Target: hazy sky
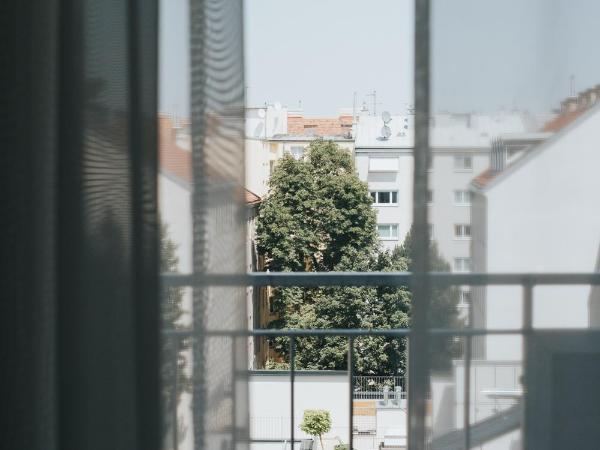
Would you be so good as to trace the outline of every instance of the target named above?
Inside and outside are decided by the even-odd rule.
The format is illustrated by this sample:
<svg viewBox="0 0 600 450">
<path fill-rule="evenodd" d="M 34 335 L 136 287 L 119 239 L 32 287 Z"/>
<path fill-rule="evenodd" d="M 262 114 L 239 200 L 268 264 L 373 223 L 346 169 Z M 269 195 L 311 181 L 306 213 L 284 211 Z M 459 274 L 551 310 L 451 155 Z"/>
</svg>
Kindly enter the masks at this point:
<svg viewBox="0 0 600 450">
<path fill-rule="evenodd" d="M 400 112 L 406 110 L 406 104 L 412 102 L 412 68 L 413 0 L 247 0 L 245 4 L 245 45 L 246 79 L 248 104 L 253 105 L 277 101 L 294 108 L 301 102 L 306 114 L 335 115 L 339 107 L 353 107 L 353 93 L 357 91 L 358 107 L 365 100 L 372 106 L 373 98 L 366 96 L 375 89 L 379 111 L 388 109 Z"/>
<path fill-rule="evenodd" d="M 353 92 L 357 92 L 358 107 L 365 100 L 371 108 L 373 98 L 366 95 L 376 89 L 378 112 L 386 109 L 394 113 L 404 113 L 412 98 L 413 56 L 413 0 L 245 0 L 245 69 L 248 105 L 278 102 L 295 109 L 301 103 L 306 115 L 336 115 L 339 107 L 352 107 Z M 600 0 L 433 0 L 432 38 L 433 110 L 476 111 L 516 108 L 543 111 L 557 107 L 560 100 L 569 94 L 570 76 L 574 75 L 575 92 L 600 83 L 600 60 L 597 49 L 600 38 Z M 160 109 L 186 115 L 188 91 L 187 0 L 161 0 L 161 80 Z"/>
</svg>

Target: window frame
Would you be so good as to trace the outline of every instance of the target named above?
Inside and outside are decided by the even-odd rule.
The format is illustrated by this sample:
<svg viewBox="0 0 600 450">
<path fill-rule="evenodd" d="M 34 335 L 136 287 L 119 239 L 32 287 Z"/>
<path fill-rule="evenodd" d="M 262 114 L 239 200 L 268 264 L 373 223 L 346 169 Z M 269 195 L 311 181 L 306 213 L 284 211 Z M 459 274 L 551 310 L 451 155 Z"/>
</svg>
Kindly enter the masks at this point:
<svg viewBox="0 0 600 450">
<path fill-rule="evenodd" d="M 472 206 L 472 198 L 473 196 L 471 191 L 467 189 L 454 189 L 453 192 L 453 202 L 455 206 L 465 207 L 469 207 Z M 461 194 L 461 201 L 457 200 L 457 194 Z M 465 200 L 465 193 L 467 198 L 465 202 Z"/>
<path fill-rule="evenodd" d="M 395 223 L 378 223 L 377 226 L 377 232 L 380 240 L 383 241 L 398 241 L 399 239 L 399 224 Z M 387 227 L 385 226 L 389 227 L 390 235 L 389 237 L 385 237 L 381 236 L 380 229 L 380 227 Z M 394 230 L 395 228 L 395 236 L 396 237 L 392 236 L 392 230 Z"/>
<path fill-rule="evenodd" d="M 471 240 L 472 236 L 471 231 L 471 224 L 469 223 L 456 223 L 453 225 L 454 233 L 454 239 L 457 240 Z"/>
<path fill-rule="evenodd" d="M 399 204 L 398 199 L 399 195 L 399 191 L 395 190 L 370 190 L 369 193 L 374 200 L 372 204 L 374 206 L 381 206 L 385 207 L 394 206 L 398 206 Z M 390 194 L 390 202 L 386 203 L 379 202 L 379 194 Z M 394 203 L 394 196 L 397 199 Z"/>
<path fill-rule="evenodd" d="M 466 154 L 455 154 L 453 158 L 453 166 L 454 172 L 467 172 L 465 173 L 473 172 L 473 155 L 465 153 Z M 469 166 L 467 167 L 464 163 L 465 161 L 469 161 Z M 461 165 L 457 164 L 458 160 L 463 162 Z"/>
</svg>

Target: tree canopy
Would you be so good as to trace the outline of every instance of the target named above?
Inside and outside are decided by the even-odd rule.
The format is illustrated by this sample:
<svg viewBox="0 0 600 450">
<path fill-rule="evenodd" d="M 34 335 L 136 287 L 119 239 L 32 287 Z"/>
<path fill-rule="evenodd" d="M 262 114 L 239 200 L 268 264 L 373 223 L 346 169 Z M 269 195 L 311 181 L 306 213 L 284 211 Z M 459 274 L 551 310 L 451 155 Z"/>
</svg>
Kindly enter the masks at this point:
<svg viewBox="0 0 600 450">
<path fill-rule="evenodd" d="M 305 156 L 298 160 L 287 154 L 278 162 L 271 177 L 269 194 L 261 205 L 257 222 L 257 242 L 259 252 L 265 256 L 266 268 L 271 271 L 321 272 L 332 271 L 407 271 L 411 268 L 409 242 L 391 251 L 381 251 L 376 228 L 376 212 L 373 208 L 367 185 L 359 179 L 355 171 L 351 154 L 330 141 L 315 140 L 308 147 Z M 410 293 L 407 287 L 363 287 L 278 288 L 273 290 L 271 301 L 279 318 L 269 326 L 290 329 L 313 328 L 378 328 L 387 329 L 408 327 L 410 323 Z M 406 339 L 402 338 L 362 337 L 355 340 L 356 370 L 359 374 L 377 374 L 402 375 L 405 370 Z M 300 369 L 345 369 L 347 362 L 347 339 L 340 337 L 297 338 L 296 363 Z M 271 342 L 281 356 L 288 356 L 289 343 L 287 338 L 275 338 Z"/>
</svg>

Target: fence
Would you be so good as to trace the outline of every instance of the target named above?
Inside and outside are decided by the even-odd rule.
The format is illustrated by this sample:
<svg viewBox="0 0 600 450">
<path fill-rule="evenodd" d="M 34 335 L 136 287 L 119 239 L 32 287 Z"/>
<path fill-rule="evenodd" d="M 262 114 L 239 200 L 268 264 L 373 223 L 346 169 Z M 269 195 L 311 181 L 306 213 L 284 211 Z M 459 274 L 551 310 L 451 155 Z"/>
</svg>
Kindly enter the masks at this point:
<svg viewBox="0 0 600 450">
<path fill-rule="evenodd" d="M 380 400 L 384 398 L 384 393 L 386 390 L 390 392 L 390 398 L 395 398 L 397 392 L 401 392 L 401 398 L 405 398 L 406 388 L 406 381 L 405 377 L 399 376 L 354 376 L 354 398 L 364 400 Z"/>
<path fill-rule="evenodd" d="M 162 276 L 166 287 L 198 286 L 238 286 L 242 285 L 265 286 L 408 286 L 425 282 L 434 286 L 452 286 L 521 285 L 523 290 L 523 321 L 521 327 L 501 329 L 476 329 L 471 326 L 463 329 L 429 328 L 418 330 L 405 328 L 401 329 L 297 329 L 291 330 L 271 329 L 249 330 L 203 330 L 199 333 L 206 337 L 225 337 L 245 339 L 249 336 L 281 336 L 290 338 L 289 374 L 291 387 L 290 392 L 289 442 L 297 442 L 299 438 L 296 434 L 297 420 L 293 415 L 295 398 L 294 383 L 296 375 L 295 356 L 296 338 L 314 336 L 338 336 L 347 338 L 348 384 L 348 401 L 352 412 L 355 397 L 354 354 L 354 340 L 363 336 L 407 337 L 412 340 L 419 333 L 430 336 L 461 337 L 465 339 L 464 365 L 464 401 L 463 426 L 458 439 L 456 433 L 445 440 L 440 439 L 436 442 L 444 442 L 444 447 L 438 447 L 436 443 L 428 444 L 425 438 L 415 448 L 470 448 L 488 439 L 495 429 L 486 423 L 486 428 L 471 439 L 472 422 L 470 412 L 471 341 L 474 336 L 497 335 L 522 335 L 527 349 L 527 338 L 536 332 L 532 325 L 533 288 L 539 285 L 600 285 L 600 273 L 582 274 L 472 274 L 430 273 L 424 276 L 407 273 L 255 273 L 243 275 L 181 275 L 169 274 Z M 352 449 L 354 445 L 354 414 L 349 414 L 347 439 Z M 503 417 L 508 413 L 501 413 L 501 421 L 515 427 L 522 426 L 520 418 Z M 166 330 L 167 334 L 176 334 L 184 338 L 190 335 L 192 331 Z M 412 381 L 420 386 L 421 391 L 429 382 L 429 377 Z M 473 306 L 471 302 L 469 310 L 469 324 L 473 324 Z M 527 368 L 527 358 L 523 358 L 523 374 Z M 427 361 L 427 353 L 416 356 Z M 518 405 L 515 414 L 522 410 L 522 405 Z M 409 407 L 411 397 L 409 388 Z"/>
</svg>

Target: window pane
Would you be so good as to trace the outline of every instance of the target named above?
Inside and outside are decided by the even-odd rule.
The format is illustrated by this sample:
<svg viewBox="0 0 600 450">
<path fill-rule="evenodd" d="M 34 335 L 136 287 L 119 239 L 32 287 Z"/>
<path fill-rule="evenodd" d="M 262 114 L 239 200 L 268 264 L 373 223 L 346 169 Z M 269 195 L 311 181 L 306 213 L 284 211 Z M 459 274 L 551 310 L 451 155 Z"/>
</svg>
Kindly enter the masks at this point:
<svg viewBox="0 0 600 450">
<path fill-rule="evenodd" d="M 391 197 L 391 196 L 390 192 L 380 192 L 378 193 L 379 199 L 379 203 L 385 204 L 386 203 L 390 203 Z"/>
</svg>

